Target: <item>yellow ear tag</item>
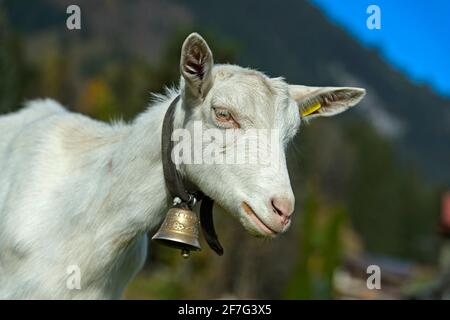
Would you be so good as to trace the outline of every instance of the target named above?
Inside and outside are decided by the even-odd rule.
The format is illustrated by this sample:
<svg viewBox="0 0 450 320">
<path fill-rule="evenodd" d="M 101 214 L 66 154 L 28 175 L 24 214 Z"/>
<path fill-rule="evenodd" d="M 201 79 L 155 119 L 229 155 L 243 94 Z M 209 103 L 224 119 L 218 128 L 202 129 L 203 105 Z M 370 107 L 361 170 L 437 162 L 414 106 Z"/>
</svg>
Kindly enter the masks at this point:
<svg viewBox="0 0 450 320">
<path fill-rule="evenodd" d="M 305 108 L 304 110 L 301 110 L 301 116 L 304 117 L 309 115 L 313 113 L 321 108 L 321 104 L 319 103 L 317 103 L 313 105 Z"/>
</svg>

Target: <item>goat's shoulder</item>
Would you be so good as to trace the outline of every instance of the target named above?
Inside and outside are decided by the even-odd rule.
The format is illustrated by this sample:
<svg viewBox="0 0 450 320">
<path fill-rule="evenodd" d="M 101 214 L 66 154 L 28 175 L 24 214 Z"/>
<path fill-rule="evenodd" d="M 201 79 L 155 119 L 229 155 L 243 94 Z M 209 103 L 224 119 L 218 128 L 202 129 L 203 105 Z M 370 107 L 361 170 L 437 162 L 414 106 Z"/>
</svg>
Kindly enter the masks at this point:
<svg viewBox="0 0 450 320">
<path fill-rule="evenodd" d="M 48 116 L 56 113 L 67 112 L 67 110 L 58 102 L 54 100 L 49 98 L 43 99 L 38 99 L 25 102 L 25 106 L 19 113 L 30 119 L 35 119 Z"/>
<path fill-rule="evenodd" d="M 67 112 L 60 104 L 53 100 L 49 99 L 39 99 L 26 102 L 23 108 L 15 112 L 14 112 L 0 116 L 0 130 L 9 131 L 16 129 L 16 130 L 33 122 L 57 113 Z"/>
<path fill-rule="evenodd" d="M 90 149 L 95 149 L 110 145 L 122 139 L 128 132 L 130 128 L 128 125 L 120 121 L 112 123 L 105 122 L 94 119 L 82 114 L 71 112 L 67 112 L 67 113 L 59 115 L 53 119 L 49 125 L 49 129 L 48 134 L 59 142 L 60 146 L 64 148 L 66 152 L 75 151 L 86 151 Z"/>
<path fill-rule="evenodd" d="M 49 99 L 37 100 L 28 102 L 23 110 L 23 118 L 29 119 L 27 120 L 30 131 L 37 131 L 40 136 L 44 136 L 51 140 L 58 140 L 61 142 L 67 141 L 69 143 L 79 143 L 81 146 L 86 143 L 105 139 L 107 140 L 113 136 L 124 131 L 127 125 L 119 121 L 112 124 L 93 119 L 83 114 L 69 111 L 56 101 Z"/>
</svg>

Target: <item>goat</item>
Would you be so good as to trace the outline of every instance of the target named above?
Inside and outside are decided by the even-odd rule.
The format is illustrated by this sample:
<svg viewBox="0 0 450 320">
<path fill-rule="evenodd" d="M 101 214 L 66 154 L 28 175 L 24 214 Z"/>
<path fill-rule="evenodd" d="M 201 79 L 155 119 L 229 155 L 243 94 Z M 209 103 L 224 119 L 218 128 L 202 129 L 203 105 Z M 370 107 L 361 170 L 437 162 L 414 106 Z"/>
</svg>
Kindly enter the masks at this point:
<svg viewBox="0 0 450 320">
<path fill-rule="evenodd" d="M 358 103 L 365 94 L 365 89 L 344 87 L 311 87 L 287 84 L 282 78 L 271 78 L 260 72 L 233 65 L 214 65 L 212 53 L 204 39 L 194 32 L 184 40 L 181 52 L 179 89 L 171 89 L 129 124 L 121 123 L 108 124 L 91 119 L 83 115 L 66 111 L 59 103 L 49 99 L 27 102 L 24 109 L 0 117 L 0 298 L 65 299 L 107 299 L 120 298 L 128 283 L 142 267 L 147 253 L 147 234 L 154 232 L 162 222 L 171 199 L 165 187 L 161 157 L 161 132 L 164 115 L 172 101 L 179 96 L 172 125 L 192 132 L 196 121 L 201 121 L 204 130 L 215 128 L 221 131 L 266 128 L 279 130 L 281 143 L 279 147 L 281 165 L 275 170 L 268 170 L 256 164 L 180 164 L 179 169 L 184 179 L 201 190 L 238 219 L 251 234 L 264 237 L 274 237 L 288 228 L 294 208 L 294 198 L 285 161 L 285 146 L 297 132 L 301 123 L 319 116 L 335 115 Z M 75 265 L 81 273 L 80 286 L 74 289 L 67 285 L 68 271 Z"/>
</svg>

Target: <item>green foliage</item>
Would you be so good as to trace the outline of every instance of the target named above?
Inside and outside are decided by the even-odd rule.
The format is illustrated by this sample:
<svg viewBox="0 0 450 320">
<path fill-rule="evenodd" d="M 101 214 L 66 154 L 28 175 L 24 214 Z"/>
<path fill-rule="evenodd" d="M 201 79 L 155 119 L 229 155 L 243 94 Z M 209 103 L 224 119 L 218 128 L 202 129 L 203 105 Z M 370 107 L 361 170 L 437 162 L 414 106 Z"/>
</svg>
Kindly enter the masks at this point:
<svg viewBox="0 0 450 320">
<path fill-rule="evenodd" d="M 10 29 L 5 16 L 0 7 L 0 113 L 8 112 L 17 108 L 23 96 L 24 89 L 27 84 L 26 78 L 28 71 L 22 55 L 22 49 L 20 39 L 17 34 L 13 33 Z"/>
<path fill-rule="evenodd" d="M 436 191 L 430 188 L 419 176 L 410 163 L 402 163 L 396 158 L 392 148 L 392 144 L 378 136 L 366 123 L 355 123 L 348 126 L 346 138 L 352 141 L 356 156 L 348 202 L 353 224 L 362 237 L 367 250 L 371 252 L 404 257 L 426 261 L 432 261 L 437 251 L 429 249 L 436 247 L 436 229 L 439 210 Z"/>
<path fill-rule="evenodd" d="M 130 299 L 181 299 L 184 285 L 181 272 L 177 272 L 172 269 L 164 269 L 151 274 L 145 273 L 141 274 L 131 282 L 126 291 L 125 298 Z"/>
<path fill-rule="evenodd" d="M 81 94 L 80 97 L 79 105 L 83 107 L 85 112 L 91 116 L 101 120 L 110 120 L 112 117 L 117 116 L 118 110 L 118 104 L 116 96 L 113 92 L 111 88 L 104 80 L 100 79 L 90 79 L 85 85 L 84 89 Z"/>
<path fill-rule="evenodd" d="M 305 200 L 303 213 L 301 218 L 302 222 L 300 230 L 300 241 L 297 247 L 300 252 L 298 260 L 291 279 L 287 288 L 285 296 L 288 299 L 329 299 L 333 298 L 333 277 L 335 269 L 339 266 L 342 252 L 341 234 L 347 215 L 345 210 L 337 206 L 330 208 L 323 208 L 320 204 L 321 200 L 316 189 L 312 188 L 309 192 Z"/>
</svg>

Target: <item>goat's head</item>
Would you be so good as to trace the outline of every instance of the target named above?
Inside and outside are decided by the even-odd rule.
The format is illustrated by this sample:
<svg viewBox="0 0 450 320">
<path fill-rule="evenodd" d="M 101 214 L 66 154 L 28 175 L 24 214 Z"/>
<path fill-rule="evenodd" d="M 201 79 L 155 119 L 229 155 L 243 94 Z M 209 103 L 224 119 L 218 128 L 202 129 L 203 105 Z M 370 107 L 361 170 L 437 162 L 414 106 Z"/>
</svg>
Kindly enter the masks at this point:
<svg viewBox="0 0 450 320">
<path fill-rule="evenodd" d="M 188 180 L 239 219 L 244 227 L 251 233 L 258 236 L 272 237 L 285 231 L 290 226 L 290 217 L 294 209 L 294 197 L 286 165 L 285 150 L 287 143 L 294 137 L 302 121 L 321 116 L 331 116 L 337 114 L 358 103 L 365 94 L 365 89 L 342 87 L 310 87 L 295 85 L 288 85 L 282 78 L 270 78 L 260 72 L 232 65 L 214 65 L 212 52 L 203 38 L 194 32 L 185 41 L 182 47 L 180 66 L 181 70 L 181 87 L 182 109 L 185 114 L 183 128 L 193 137 L 190 142 L 194 155 L 199 146 L 194 145 L 200 143 L 202 150 L 214 150 L 223 156 L 222 161 L 195 161 L 195 154 L 192 163 L 183 163 L 179 166 Z M 243 152 L 250 153 L 240 158 L 244 162 L 235 160 Z M 230 158 L 226 157 L 232 152 L 239 153 Z M 246 148 L 242 148 L 243 141 L 249 142 Z M 253 149 L 249 145 L 258 141 Z M 248 161 L 253 156 L 255 161 Z M 263 153 L 263 159 L 259 159 Z"/>
</svg>

